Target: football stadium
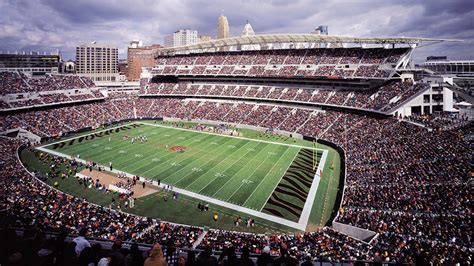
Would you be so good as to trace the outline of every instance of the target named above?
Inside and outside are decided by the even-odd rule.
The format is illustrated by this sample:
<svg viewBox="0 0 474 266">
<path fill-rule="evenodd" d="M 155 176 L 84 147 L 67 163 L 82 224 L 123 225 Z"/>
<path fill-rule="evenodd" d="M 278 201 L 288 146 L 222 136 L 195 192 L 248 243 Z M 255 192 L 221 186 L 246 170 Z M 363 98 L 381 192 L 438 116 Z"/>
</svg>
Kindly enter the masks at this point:
<svg viewBox="0 0 474 266">
<path fill-rule="evenodd" d="M 123 251 L 121 256 L 139 254 L 145 258 L 158 247 L 169 265 L 185 265 L 178 261 L 198 259 L 199 265 L 217 265 L 217 261 L 242 265 L 245 258 L 263 265 L 296 265 L 300 263 L 349 264 L 363 263 L 410 264 L 472 264 L 472 223 L 473 129 L 472 116 L 449 113 L 458 94 L 470 94 L 450 80 L 442 79 L 429 70 L 411 66 L 411 57 L 415 49 L 426 44 L 450 43 L 445 39 L 384 37 L 350 37 L 312 34 L 267 34 L 220 39 L 189 45 L 153 49 L 142 53 L 153 58 L 153 67 L 142 68 L 139 84 L 131 88 L 102 86 L 79 74 L 29 73 L 18 70 L 0 70 L 1 114 L 1 241 L 5 265 L 62 265 L 70 260 L 67 252 L 75 250 L 80 261 L 89 256 Z M 40 256 L 40 252 L 24 258 L 24 264 L 11 264 L 12 244 L 21 239 L 34 242 L 38 250 L 51 251 L 58 241 L 64 241 L 62 254 Z M 109 255 L 110 266 L 117 264 L 115 255 Z"/>
</svg>

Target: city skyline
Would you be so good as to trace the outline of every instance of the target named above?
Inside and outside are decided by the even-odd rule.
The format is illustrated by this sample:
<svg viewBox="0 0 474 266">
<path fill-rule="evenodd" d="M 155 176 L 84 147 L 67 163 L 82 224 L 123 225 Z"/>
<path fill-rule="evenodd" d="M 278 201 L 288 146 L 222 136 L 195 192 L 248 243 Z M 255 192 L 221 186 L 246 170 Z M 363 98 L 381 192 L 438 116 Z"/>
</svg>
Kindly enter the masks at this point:
<svg viewBox="0 0 474 266">
<path fill-rule="evenodd" d="M 5 0 L 0 2 L 0 46 L 1 52 L 27 51 L 50 52 L 60 50 L 65 60 L 74 59 L 76 45 L 93 42 L 116 45 L 119 49 L 119 58 L 126 58 L 127 46 L 131 40 L 142 40 L 146 46 L 156 43 L 164 44 L 164 37 L 179 29 L 186 28 L 197 30 L 199 34 L 217 37 L 216 20 L 221 15 L 225 15 L 231 21 L 230 36 L 238 36 L 248 19 L 257 34 L 274 33 L 310 33 L 319 25 L 329 25 L 331 35 L 339 35 L 369 37 L 417 37 L 461 39 L 465 42 L 437 44 L 417 49 L 414 54 L 415 62 L 423 62 L 428 55 L 446 55 L 452 60 L 474 59 L 474 27 L 472 17 L 474 13 L 474 3 L 464 0 L 449 1 L 377 1 L 359 0 L 350 2 L 346 1 L 314 1 L 304 0 L 288 2 L 279 0 L 256 1 L 252 0 L 230 1 L 221 1 L 217 4 L 210 1 L 153 1 L 149 0 L 135 1 L 119 1 L 109 0 L 97 2 L 90 0 L 83 0 L 72 2 L 60 2 L 52 0 L 20 1 Z"/>
</svg>

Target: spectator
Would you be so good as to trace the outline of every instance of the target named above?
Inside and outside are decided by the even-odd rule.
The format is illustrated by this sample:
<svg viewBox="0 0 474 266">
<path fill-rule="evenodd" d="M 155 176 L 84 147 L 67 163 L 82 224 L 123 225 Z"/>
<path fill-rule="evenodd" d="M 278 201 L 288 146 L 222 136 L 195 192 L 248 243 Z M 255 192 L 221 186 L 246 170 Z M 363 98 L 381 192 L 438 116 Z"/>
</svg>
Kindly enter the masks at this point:
<svg viewBox="0 0 474 266">
<path fill-rule="evenodd" d="M 92 247 L 91 246 L 89 242 L 85 237 L 87 235 L 88 229 L 88 228 L 83 227 L 85 228 L 81 228 L 79 232 L 79 236 L 78 236 L 72 240 L 76 244 L 75 251 L 77 256 L 79 256 L 84 248 L 88 247 Z"/>
<path fill-rule="evenodd" d="M 273 261 L 271 257 L 270 256 L 270 248 L 269 246 L 265 246 L 262 252 L 262 254 L 258 257 L 257 261 L 257 265 L 260 266 L 264 266 L 273 265 Z"/>
<path fill-rule="evenodd" d="M 160 244 L 155 244 L 149 253 L 149 257 L 145 260 L 144 265 L 145 266 L 166 266 L 168 265 L 164 257 Z"/>
<path fill-rule="evenodd" d="M 216 258 L 212 256 L 212 250 L 209 246 L 205 246 L 203 251 L 201 251 L 197 259 L 197 265 L 216 266 L 217 266 L 217 260 Z"/>
<path fill-rule="evenodd" d="M 133 243 L 130 247 L 130 251 L 128 254 L 125 258 L 125 266 L 139 266 L 143 265 L 144 261 L 143 258 L 142 253 L 138 247 L 137 243 Z"/>
<path fill-rule="evenodd" d="M 125 257 L 122 252 L 122 243 L 120 240 L 116 240 L 112 246 L 111 253 L 110 251 L 109 256 L 111 259 L 109 265 L 114 266 L 123 266 L 124 264 Z"/>
<path fill-rule="evenodd" d="M 238 265 L 247 266 L 254 266 L 254 262 L 250 259 L 250 252 L 247 246 L 242 249 L 242 253 L 240 258 L 237 263 Z"/>
<path fill-rule="evenodd" d="M 177 261 L 177 265 L 180 266 L 184 266 L 188 265 L 186 259 L 187 258 L 183 255 L 180 255 Z"/>
</svg>

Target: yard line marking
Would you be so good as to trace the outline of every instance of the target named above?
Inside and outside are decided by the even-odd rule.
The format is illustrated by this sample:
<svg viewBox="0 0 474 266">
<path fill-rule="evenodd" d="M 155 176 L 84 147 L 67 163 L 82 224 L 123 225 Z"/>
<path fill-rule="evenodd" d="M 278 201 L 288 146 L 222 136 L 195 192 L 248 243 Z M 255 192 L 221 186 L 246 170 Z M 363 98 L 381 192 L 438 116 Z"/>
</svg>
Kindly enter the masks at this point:
<svg viewBox="0 0 474 266">
<path fill-rule="evenodd" d="M 262 160 L 260 164 L 256 167 L 255 168 L 253 172 L 249 175 L 251 177 L 254 173 L 255 175 L 255 173 L 265 161 L 266 161 L 271 157 L 267 157 L 263 160 Z M 226 199 L 226 201 L 229 201 L 236 192 L 241 188 L 244 183 L 242 181 L 242 184 L 233 192 L 231 196 Z M 241 168 L 243 169 L 246 167 Z M 238 173 L 237 171 L 236 175 Z M 269 147 L 271 147 L 270 145 Z M 273 150 L 272 148 L 271 150 Z M 263 149 L 262 150 L 263 152 Z"/>
<path fill-rule="evenodd" d="M 270 173 L 272 173 L 273 169 L 276 165 L 280 165 L 278 163 L 284 156 L 284 154 L 282 154 L 282 155 L 277 161 L 266 175 L 265 175 L 261 181 L 254 190 L 244 203 L 242 204 L 244 207 L 247 202 L 258 189 L 259 186 L 264 183 L 265 180 Z M 289 165 L 291 165 L 293 161 L 291 161 Z M 273 193 L 274 189 L 273 189 L 270 195 Z M 295 153 L 298 154 L 299 150 Z M 277 184 L 281 181 L 281 177 L 280 180 Z M 264 204 L 264 206 L 266 202 L 265 200 Z M 294 161 L 294 158 L 293 159 Z M 267 200 L 268 202 L 268 199 Z"/>
<path fill-rule="evenodd" d="M 254 139 L 243 137 L 236 136 L 232 136 L 214 133 L 209 132 L 205 132 L 194 130 L 182 128 L 178 128 L 167 126 L 155 124 L 150 124 L 146 122 L 142 122 L 138 121 L 137 123 L 139 123 L 150 126 L 168 128 L 185 131 L 187 131 L 204 134 L 219 136 L 229 138 L 233 138 L 247 140 L 257 142 L 269 143 L 272 144 L 281 145 L 293 147 L 302 148 L 313 150 L 317 150 L 324 151 L 324 149 L 309 147 L 311 146 L 303 146 L 299 145 L 282 143 L 278 142 L 269 141 Z"/>
<path fill-rule="evenodd" d="M 101 155 L 101 159 L 107 161 L 115 159 L 116 154 L 115 152 L 120 149 L 126 150 L 131 153 L 132 153 L 136 150 L 141 150 L 141 144 L 136 143 L 138 144 L 135 146 L 131 146 L 126 149 L 123 147 L 124 145 L 113 145 L 114 148 L 111 149 L 110 152 L 105 155 L 103 155 L 102 150 L 97 149 L 93 149 L 84 153 L 81 153 L 81 156 L 90 157 L 94 157 L 98 155 Z M 105 138 L 99 138 L 92 141 L 94 141 L 100 142 L 97 144 L 108 145 L 109 145 Z M 68 153 L 75 152 L 74 147 L 72 152 L 68 150 Z M 82 147 L 79 145 L 75 147 Z M 91 135 L 95 134 L 96 133 L 91 133 Z M 128 142 L 126 145 L 129 145 Z M 148 130 L 146 131 L 150 131 L 152 130 Z"/>
<path fill-rule="evenodd" d="M 216 192 L 214 192 L 212 196 L 214 197 L 218 192 L 230 182 L 233 178 L 231 178 L 225 182 Z M 245 155 L 241 156 L 240 155 L 240 159 L 233 163 L 233 164 L 226 168 L 226 171 L 233 166 L 248 153 L 248 151 Z M 245 165 L 252 161 L 249 161 L 234 174 L 234 176 L 238 174 L 242 169 L 245 169 Z M 266 148 L 272 146 L 267 146 L 262 149 L 262 151 Z M 249 141 L 248 143 L 250 143 Z"/>
<path fill-rule="evenodd" d="M 114 127 L 107 128 L 103 130 L 90 132 L 88 133 L 79 135 L 69 138 L 62 139 L 58 141 L 50 143 L 40 146 L 41 147 L 49 146 L 70 140 L 76 139 L 78 138 L 87 136 L 92 135 L 110 130 L 115 129 L 126 126 L 136 124 L 136 122 L 132 122 L 125 124 L 116 126 Z"/>
<path fill-rule="evenodd" d="M 232 151 L 222 150 L 222 152 L 218 153 L 216 156 L 212 157 L 212 161 L 215 158 L 219 157 L 222 154 L 224 154 L 228 152 L 234 153 L 236 152 L 248 144 L 250 142 L 248 142 L 246 143 L 236 150 Z M 221 165 L 221 163 L 232 157 L 228 156 L 226 158 L 215 165 L 205 172 L 207 173 L 211 171 L 211 170 L 220 165 Z M 223 177 L 216 174 L 215 177 L 202 188 L 198 191 L 200 192 L 211 183 L 219 177 Z M 186 188 L 193 184 L 194 183 L 198 180 L 205 175 L 205 174 L 200 176 L 193 181 L 184 187 Z M 223 172 L 227 171 L 230 167 L 234 165 L 237 161 L 233 163 L 232 164 L 232 165 L 226 168 Z M 190 174 L 186 174 L 186 175 L 176 182 L 176 183 L 180 181 L 189 175 Z"/>
<path fill-rule="evenodd" d="M 203 158 L 206 156 L 214 156 L 211 158 L 216 158 L 221 155 L 226 153 L 226 151 L 224 150 L 214 153 L 214 148 L 213 150 L 203 154 Z M 184 157 L 179 160 L 181 162 L 185 160 L 190 158 L 192 156 L 197 154 L 202 153 L 202 151 L 198 149 L 194 149 L 197 151 L 193 153 L 188 153 L 188 157 Z M 186 167 L 184 167 L 176 171 L 164 178 L 163 180 L 165 180 L 175 175 L 179 172 L 185 170 Z M 188 176 L 189 172 L 178 180 L 174 182 L 172 182 L 176 184 L 183 179 Z M 207 143 L 203 142 L 194 147 L 194 148 L 202 146 L 205 146 L 206 144 Z M 164 172 L 169 170 L 170 169 L 169 167 L 160 172 L 160 174 L 164 173 Z M 190 137 L 189 140 L 193 138 L 195 137 Z"/>
<path fill-rule="evenodd" d="M 299 150 L 298 150 L 285 171 L 284 171 L 279 180 L 275 185 L 275 186 L 272 191 L 264 202 L 265 203 L 261 206 L 260 211 L 262 211 L 262 210 L 266 204 L 266 203 L 273 193 L 273 192 L 278 185 L 281 181 L 281 180 L 285 174 L 288 170 L 289 168 L 293 163 L 295 159 L 299 153 L 301 149 Z"/>
<path fill-rule="evenodd" d="M 140 161 L 136 161 L 128 164 L 127 165 L 129 168 L 133 165 L 138 164 L 137 168 L 130 169 L 131 173 L 138 169 L 139 169 L 145 166 L 143 164 L 142 166 Z M 140 174 L 142 175 L 146 175 L 144 174 L 150 171 L 155 170 L 155 168 L 164 166 L 166 164 L 158 164 L 147 170 L 144 172 Z M 165 163 L 169 160 L 173 158 L 174 155 L 171 153 L 168 154 L 164 155 L 163 154 L 162 159 L 167 159 L 163 162 Z M 187 146 L 188 142 L 190 144 L 192 143 L 190 142 L 195 136 L 192 137 L 187 139 L 182 142 L 183 146 L 185 143 Z M 149 157 L 154 155 L 154 151 L 150 151 L 146 153 L 146 157 Z M 199 152 L 199 150 L 195 151 L 197 152 L 187 152 L 187 156 L 191 156 Z M 162 172 L 166 171 L 171 168 L 169 167 L 164 170 L 160 171 Z M 185 157 L 178 161 L 180 161 L 184 160 L 188 157 Z M 199 144 L 194 147 L 198 147 L 202 145 L 204 144 Z"/>
<path fill-rule="evenodd" d="M 150 137 L 149 142 L 145 143 L 140 143 L 138 142 L 134 144 L 131 144 L 130 141 L 126 140 L 122 140 L 122 142 L 116 142 L 120 144 L 121 145 L 117 145 L 116 148 L 112 149 L 112 152 L 108 155 L 100 156 L 105 160 L 113 160 L 117 159 L 114 156 L 113 151 L 120 148 L 121 146 L 125 146 L 128 147 L 130 153 L 138 153 L 142 152 L 145 145 L 149 145 L 153 144 L 158 141 L 154 137 Z M 124 160 L 120 158 L 118 159 L 116 163 L 120 164 L 124 162 Z M 143 131 L 148 134 L 151 130 L 147 129 Z M 95 154 L 88 155 L 91 157 L 96 156 L 98 155 L 94 153 Z"/>
</svg>

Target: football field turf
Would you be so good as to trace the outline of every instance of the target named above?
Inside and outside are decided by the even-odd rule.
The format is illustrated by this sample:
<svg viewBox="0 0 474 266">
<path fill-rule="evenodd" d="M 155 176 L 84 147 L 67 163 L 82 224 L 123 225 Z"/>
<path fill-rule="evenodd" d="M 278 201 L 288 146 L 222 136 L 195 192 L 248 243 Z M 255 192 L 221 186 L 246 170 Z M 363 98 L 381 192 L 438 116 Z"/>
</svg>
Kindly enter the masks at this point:
<svg viewBox="0 0 474 266">
<path fill-rule="evenodd" d="M 90 160 L 107 167 L 111 162 L 114 169 L 165 183 L 181 189 L 258 211 L 281 217 L 293 221 L 298 221 L 310 189 L 317 165 L 322 154 L 321 150 L 315 152 L 310 143 L 304 146 L 238 137 L 233 137 L 138 122 L 102 132 L 75 138 L 44 146 L 49 150 L 72 156 L 79 155 L 82 160 Z M 147 142 L 136 141 L 132 144 L 131 137 L 147 136 Z"/>
</svg>

